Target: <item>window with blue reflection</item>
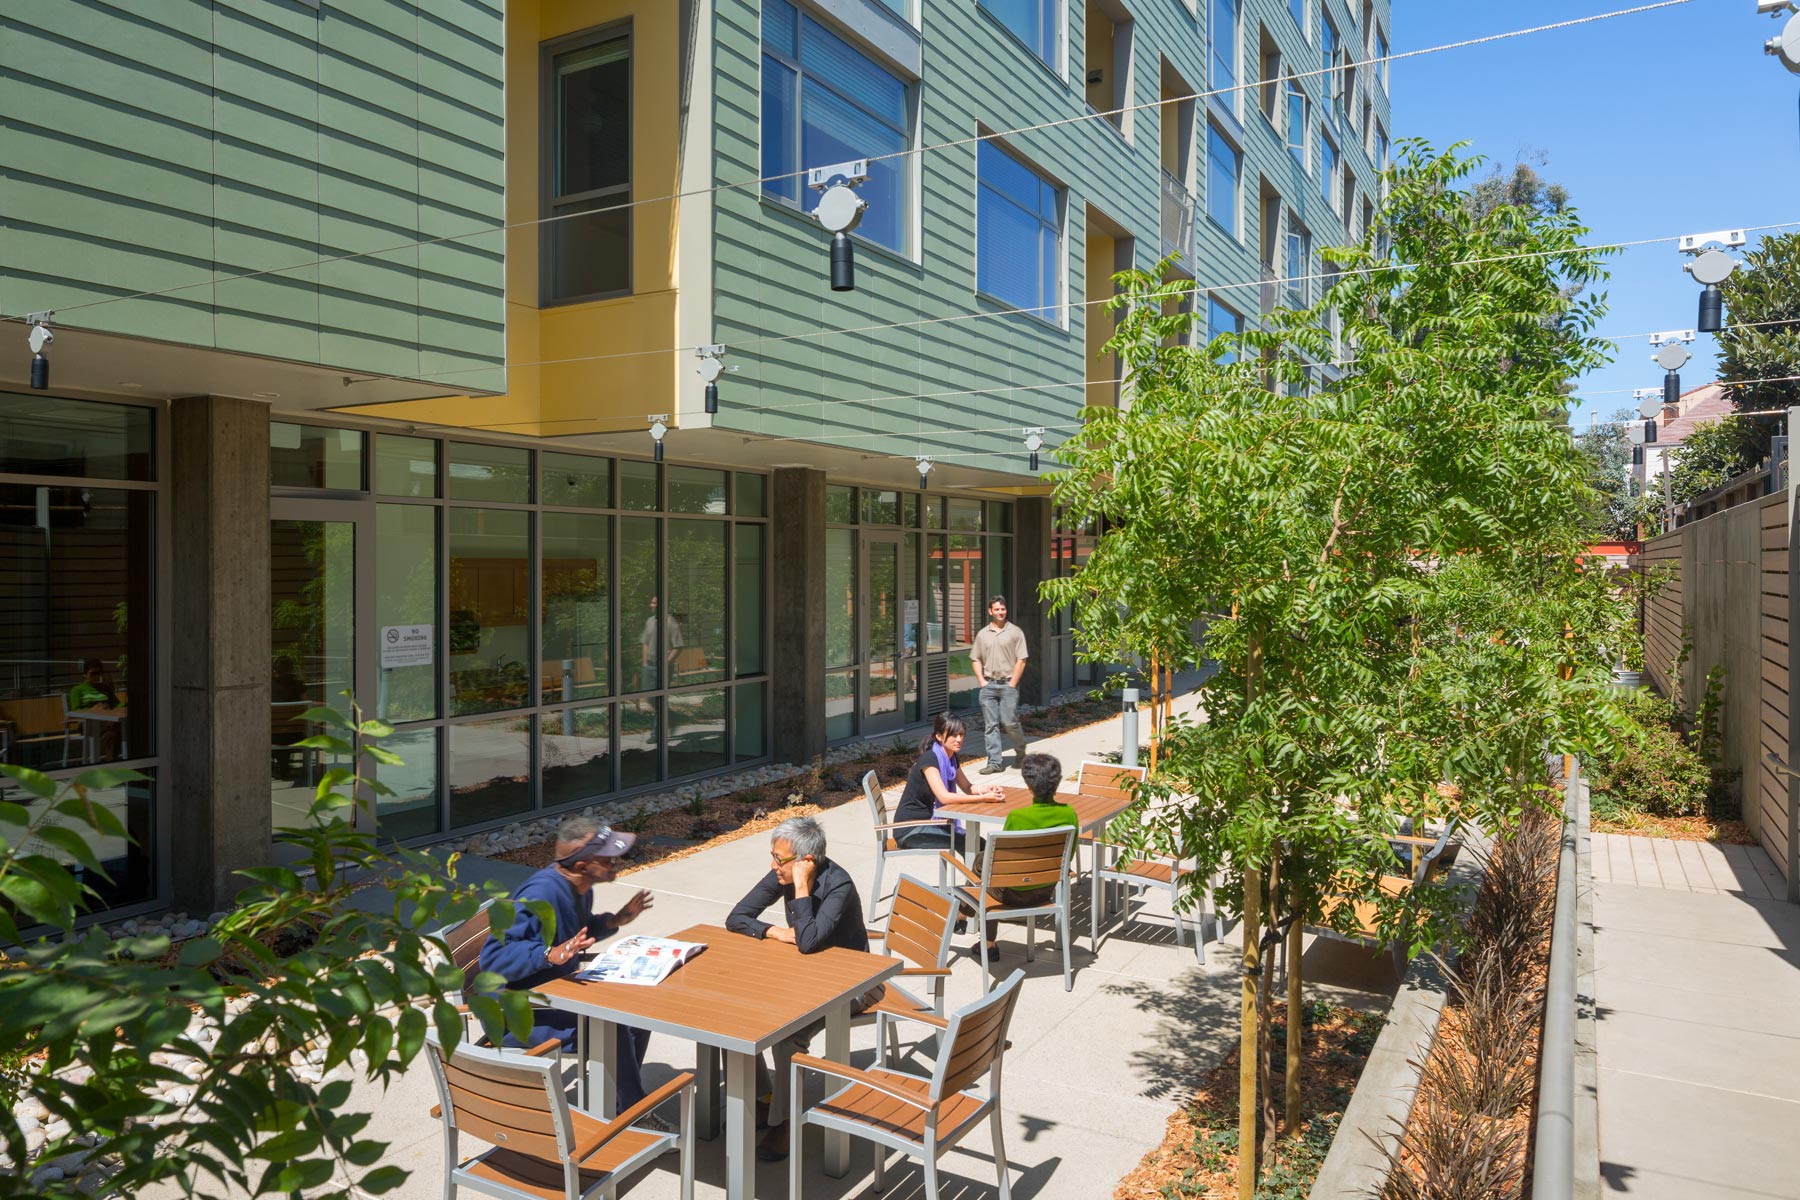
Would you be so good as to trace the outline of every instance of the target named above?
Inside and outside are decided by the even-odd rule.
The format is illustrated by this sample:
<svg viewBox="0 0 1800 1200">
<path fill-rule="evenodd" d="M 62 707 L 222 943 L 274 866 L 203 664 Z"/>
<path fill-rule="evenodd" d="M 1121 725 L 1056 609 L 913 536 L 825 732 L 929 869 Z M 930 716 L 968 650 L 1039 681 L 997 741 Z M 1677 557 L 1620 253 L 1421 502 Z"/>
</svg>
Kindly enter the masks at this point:
<svg viewBox="0 0 1800 1200">
<path fill-rule="evenodd" d="M 1334 199 L 1334 186 L 1338 154 L 1336 148 L 1329 139 L 1321 137 L 1321 194 L 1327 205 L 1335 208 Z"/>
<path fill-rule="evenodd" d="M 989 140 L 978 144 L 977 261 L 977 290 L 1019 309 L 1034 310 L 1047 319 L 1054 319 L 1059 290 L 1060 232 L 1058 188 Z"/>
<path fill-rule="evenodd" d="M 1303 32 L 1306 30 L 1306 0 L 1288 0 L 1288 6 L 1293 19 Z"/>
<path fill-rule="evenodd" d="M 1057 12 L 1056 0 L 980 0 L 982 7 L 991 13 L 1041 59 L 1048 65 L 1055 67 L 1058 37 Z"/>
<path fill-rule="evenodd" d="M 765 194 L 810 212 L 819 194 L 808 189 L 799 171 L 868 158 L 870 178 L 857 189 L 869 205 L 856 233 L 879 244 L 904 253 L 907 208 L 906 157 L 886 157 L 907 149 L 910 107 L 907 84 L 787 0 L 763 0 L 762 170 Z"/>
<path fill-rule="evenodd" d="M 1207 332 L 1209 341 L 1225 334 L 1237 334 L 1243 332 L 1243 318 L 1210 295 L 1207 302 Z M 1236 354 L 1234 349 L 1222 355 L 1219 361 L 1228 363 L 1236 361 Z"/>
<path fill-rule="evenodd" d="M 1237 56 L 1238 0 L 1212 0 L 1210 38 L 1212 47 L 1210 85 L 1213 90 L 1233 88 L 1237 81 Z M 1235 97 L 1227 97 L 1227 101 L 1235 106 Z"/>
<path fill-rule="evenodd" d="M 1307 152 L 1307 134 L 1309 102 L 1297 83 L 1290 82 L 1287 98 L 1287 117 L 1286 142 L 1290 153 L 1303 170 L 1308 169 Z"/>
<path fill-rule="evenodd" d="M 1227 141 L 1217 127 L 1208 124 L 1208 190 L 1207 201 L 1208 213 L 1212 220 L 1234 237 L 1238 235 L 1238 187 L 1241 161 L 1239 151 Z"/>
</svg>

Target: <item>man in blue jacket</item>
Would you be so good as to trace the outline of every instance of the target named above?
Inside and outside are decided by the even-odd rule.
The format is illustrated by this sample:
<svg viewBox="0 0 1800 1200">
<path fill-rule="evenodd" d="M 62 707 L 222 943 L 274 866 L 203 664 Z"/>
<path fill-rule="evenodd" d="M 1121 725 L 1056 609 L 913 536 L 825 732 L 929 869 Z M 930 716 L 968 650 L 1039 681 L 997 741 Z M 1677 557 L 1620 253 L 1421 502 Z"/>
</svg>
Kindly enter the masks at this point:
<svg viewBox="0 0 1800 1200">
<path fill-rule="evenodd" d="M 554 861 L 525 880 L 512 894 L 514 902 L 541 901 L 550 904 L 555 919 L 547 947 L 538 915 L 520 905 L 513 924 L 502 937 L 489 936 L 479 956 L 480 968 L 504 976 L 510 989 L 529 989 L 553 979 L 573 976 L 581 967 L 581 954 L 599 938 L 610 937 L 652 905 L 651 893 L 641 889 L 624 906 L 610 914 L 589 912 L 592 887 L 616 878 L 619 858 L 632 849 L 636 835 L 614 831 L 591 818 L 578 816 L 565 820 L 558 829 Z M 618 1024 L 616 1111 L 623 1111 L 645 1096 L 640 1073 L 650 1035 L 647 1031 Z M 557 1037 L 568 1050 L 575 1046 L 576 1016 L 565 1012 L 539 1008 L 529 1045 Z M 508 1033 L 507 1045 L 518 1044 Z"/>
</svg>

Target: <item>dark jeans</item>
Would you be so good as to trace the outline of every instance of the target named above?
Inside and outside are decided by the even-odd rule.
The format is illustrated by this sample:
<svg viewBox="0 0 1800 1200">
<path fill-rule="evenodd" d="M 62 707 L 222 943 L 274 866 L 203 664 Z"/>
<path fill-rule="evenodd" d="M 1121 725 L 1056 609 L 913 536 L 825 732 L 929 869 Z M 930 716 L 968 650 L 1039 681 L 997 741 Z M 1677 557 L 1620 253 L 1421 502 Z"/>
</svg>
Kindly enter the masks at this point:
<svg viewBox="0 0 1800 1200">
<path fill-rule="evenodd" d="M 895 841 L 904 849 L 924 849 L 931 848 L 954 849 L 958 845 L 952 829 L 947 823 L 942 825 L 918 826 L 896 831 Z"/>
<path fill-rule="evenodd" d="M 641 1069 L 647 1050 L 649 1031 L 616 1024 L 615 1076 L 616 1080 L 616 1111 L 621 1112 L 635 1104 L 647 1094 L 641 1079 Z M 531 1033 L 530 1045 L 537 1045 L 550 1038 L 559 1038 L 566 1052 L 576 1049 L 576 1016 L 556 1011 L 539 1014 Z M 509 1047 L 517 1047 L 521 1045 L 509 1031 L 502 1044 Z"/>
<path fill-rule="evenodd" d="M 1027 742 L 1017 715 L 1018 691 L 1016 687 L 990 682 L 979 690 L 979 701 L 984 720 L 985 746 L 989 766 L 999 767 L 1002 763 L 1004 754 L 1003 739 L 1011 742 L 1017 760 L 1021 760 L 1026 752 Z"/>
</svg>

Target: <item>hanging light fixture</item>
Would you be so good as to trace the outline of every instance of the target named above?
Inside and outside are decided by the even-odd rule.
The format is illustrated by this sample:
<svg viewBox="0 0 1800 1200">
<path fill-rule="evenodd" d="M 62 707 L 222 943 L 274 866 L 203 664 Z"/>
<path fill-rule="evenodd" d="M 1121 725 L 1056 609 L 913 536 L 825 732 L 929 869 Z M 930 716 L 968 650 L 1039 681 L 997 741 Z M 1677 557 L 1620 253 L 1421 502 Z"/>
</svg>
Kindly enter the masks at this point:
<svg viewBox="0 0 1800 1200">
<path fill-rule="evenodd" d="M 664 448 L 663 443 L 668 431 L 668 427 L 666 423 L 667 414 L 657 414 L 650 417 L 649 432 L 654 444 L 653 461 L 660 463 L 664 461 Z"/>
<path fill-rule="evenodd" d="M 929 490 L 929 476 L 933 468 L 934 462 L 931 456 L 919 455 L 917 459 L 917 469 L 919 476 L 921 490 Z"/>
<path fill-rule="evenodd" d="M 717 414 L 719 399 L 718 379 L 727 369 L 721 360 L 727 351 L 723 344 L 698 347 L 697 352 L 700 362 L 696 370 L 704 382 L 704 410 L 708 415 Z"/>
<path fill-rule="evenodd" d="M 1694 261 L 1683 266 L 1703 288 L 1699 303 L 1697 326 L 1698 331 L 1715 333 L 1721 330 L 1723 313 L 1722 294 L 1719 286 L 1735 269 L 1738 262 L 1723 250 L 1707 247 L 1708 243 L 1720 243 L 1728 249 L 1745 245 L 1746 239 L 1744 230 L 1720 230 L 1681 237 L 1678 244 L 1681 252 L 1695 255 Z"/>
<path fill-rule="evenodd" d="M 1035 474 L 1039 469 L 1039 453 L 1044 443 L 1042 427 L 1030 427 L 1025 430 L 1024 444 L 1029 454 L 1029 470 Z"/>
<path fill-rule="evenodd" d="M 50 365 L 45 349 L 55 339 L 49 323 L 52 314 L 47 312 L 27 318 L 33 323 L 27 341 L 32 354 L 29 379 L 31 389 L 44 390 L 49 387 Z"/>
<path fill-rule="evenodd" d="M 1655 444 L 1657 440 L 1657 425 L 1655 417 L 1645 419 L 1643 426 L 1643 444 Z"/>
<path fill-rule="evenodd" d="M 842 292 L 854 290 L 854 247 L 848 235 L 860 224 L 868 205 L 853 189 L 868 178 L 867 160 L 854 160 L 849 162 L 811 169 L 808 173 L 809 188 L 823 193 L 812 214 L 832 235 L 830 246 L 830 290 Z"/>
<path fill-rule="evenodd" d="M 1692 340 L 1693 334 L 1690 330 L 1673 333 L 1652 334 L 1652 345 L 1658 346 L 1652 360 L 1665 370 L 1662 398 L 1662 405 L 1672 407 L 1679 405 L 1681 390 L 1679 370 L 1692 357 L 1681 343 Z"/>
</svg>

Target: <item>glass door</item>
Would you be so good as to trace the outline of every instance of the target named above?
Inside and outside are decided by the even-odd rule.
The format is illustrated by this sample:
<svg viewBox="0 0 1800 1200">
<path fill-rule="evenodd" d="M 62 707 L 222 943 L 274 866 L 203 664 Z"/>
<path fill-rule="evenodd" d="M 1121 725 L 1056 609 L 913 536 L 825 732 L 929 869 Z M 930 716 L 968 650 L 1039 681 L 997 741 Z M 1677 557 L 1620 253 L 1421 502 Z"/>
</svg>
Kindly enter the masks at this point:
<svg viewBox="0 0 1800 1200">
<path fill-rule="evenodd" d="M 867 647 L 861 728 L 866 735 L 897 730 L 905 723 L 906 657 L 904 607 L 907 598 L 901 562 L 901 534 L 864 533 L 862 544 L 860 588 L 863 644 Z"/>
<path fill-rule="evenodd" d="M 321 776 L 333 767 L 352 767 L 356 764 L 324 750 L 296 747 L 294 743 L 323 730 L 302 716 L 311 707 L 327 705 L 348 713 L 346 691 L 372 705 L 373 691 L 359 662 L 358 630 L 366 628 L 367 599 L 363 594 L 372 578 L 373 533 L 364 503 L 275 500 L 271 507 L 271 626 L 270 783 L 273 829 L 304 825 Z M 359 809 L 358 823 L 367 824 Z"/>
</svg>

